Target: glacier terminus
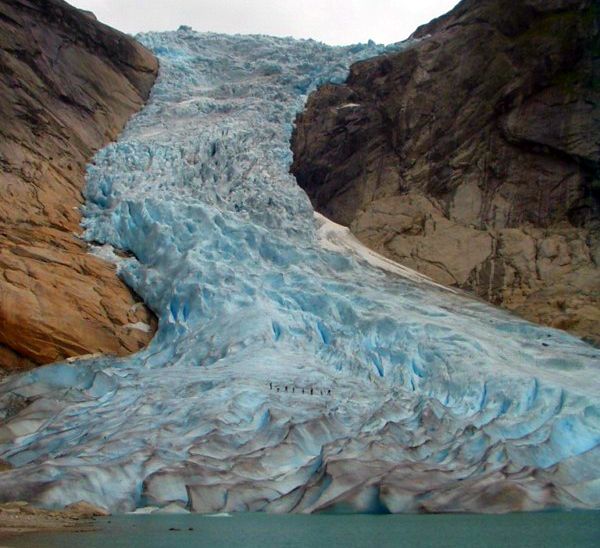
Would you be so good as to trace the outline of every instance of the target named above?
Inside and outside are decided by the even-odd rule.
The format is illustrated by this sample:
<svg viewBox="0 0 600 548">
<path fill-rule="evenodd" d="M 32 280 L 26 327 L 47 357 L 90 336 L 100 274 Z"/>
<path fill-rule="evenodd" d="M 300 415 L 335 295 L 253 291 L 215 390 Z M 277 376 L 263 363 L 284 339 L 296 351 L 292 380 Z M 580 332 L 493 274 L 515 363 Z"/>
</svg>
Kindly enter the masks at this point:
<svg viewBox="0 0 600 548">
<path fill-rule="evenodd" d="M 160 75 L 146 108 L 132 119 L 118 141 L 100 151 L 88 170 L 83 234 L 96 252 L 118 263 L 120 275 L 159 317 L 159 330 L 149 346 L 130 358 L 103 356 L 49 365 L 0 382 L 0 457 L 14 466 L 3 474 L 2 495 L 54 508 L 83 500 L 121 512 L 147 508 L 179 508 L 199 512 L 302 512 L 335 511 L 376 512 L 506 511 L 554 508 L 600 508 L 600 351 L 565 332 L 537 326 L 435 283 L 363 248 L 346 230 L 315 214 L 308 199 L 289 172 L 291 124 L 310 92 L 323 82 L 342 82 L 351 63 L 386 51 L 373 43 L 335 48 L 310 40 L 201 33 L 182 26 L 178 31 L 142 34 L 138 37 L 161 61 Z"/>
</svg>

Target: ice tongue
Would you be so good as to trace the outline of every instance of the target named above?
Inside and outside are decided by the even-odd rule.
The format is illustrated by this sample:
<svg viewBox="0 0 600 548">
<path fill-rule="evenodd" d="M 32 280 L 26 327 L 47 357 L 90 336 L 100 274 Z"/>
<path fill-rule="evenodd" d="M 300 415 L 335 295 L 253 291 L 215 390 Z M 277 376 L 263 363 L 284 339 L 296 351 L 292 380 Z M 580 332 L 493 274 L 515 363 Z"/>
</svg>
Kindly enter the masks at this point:
<svg viewBox="0 0 600 548">
<path fill-rule="evenodd" d="M 289 173 L 291 123 L 310 91 L 323 82 L 343 80 L 350 62 L 383 52 L 377 45 L 332 47 L 309 40 L 201 34 L 182 26 L 177 32 L 144 34 L 138 38 L 160 57 L 161 72 L 147 107 L 131 121 L 119 141 L 102 150 L 88 170 L 85 217 L 86 238 L 98 244 L 128 249 L 135 257 L 119 259 L 119 273 L 160 317 L 159 331 L 148 348 L 124 360 L 103 356 L 42 368 L 1 383 L 0 457 L 14 467 L 3 472 L 0 494 L 58 508 L 82 500 L 117 512 L 145 508 L 185 509 L 214 514 L 238 511 L 306 512 L 333 509 L 373 512 L 430 511 L 501 511 L 600 505 L 600 391 L 599 352 L 570 335 L 533 325 L 437 286 L 417 274 L 364 250 L 343 228 L 315 220 L 310 202 Z"/>
</svg>

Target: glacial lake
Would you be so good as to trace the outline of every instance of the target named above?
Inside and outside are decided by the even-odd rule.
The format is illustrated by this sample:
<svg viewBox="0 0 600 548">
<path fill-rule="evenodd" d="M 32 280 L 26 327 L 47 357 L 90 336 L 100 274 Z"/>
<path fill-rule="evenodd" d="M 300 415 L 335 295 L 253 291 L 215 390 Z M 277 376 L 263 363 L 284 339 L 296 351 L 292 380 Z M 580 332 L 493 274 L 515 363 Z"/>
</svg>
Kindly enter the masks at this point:
<svg viewBox="0 0 600 548">
<path fill-rule="evenodd" d="M 4 540 L 1 544 L 7 547 L 66 548 L 125 548 L 252 547 L 322 547 L 326 548 L 349 547 L 458 547 L 462 548 L 479 547 L 541 548 L 600 547 L 600 512 L 581 512 L 577 511 L 491 515 L 458 514 L 454 515 L 300 515 L 236 514 L 229 517 L 217 516 L 169 514 L 153 515 L 119 515 L 96 520 L 97 530 L 93 532 L 29 534 Z"/>
</svg>

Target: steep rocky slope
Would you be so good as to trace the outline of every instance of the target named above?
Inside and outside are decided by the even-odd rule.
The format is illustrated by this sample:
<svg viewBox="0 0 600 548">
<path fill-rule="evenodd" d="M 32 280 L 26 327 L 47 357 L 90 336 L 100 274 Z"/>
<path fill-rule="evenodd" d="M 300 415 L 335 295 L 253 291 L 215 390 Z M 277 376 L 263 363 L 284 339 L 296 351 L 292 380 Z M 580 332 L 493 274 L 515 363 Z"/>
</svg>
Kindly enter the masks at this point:
<svg viewBox="0 0 600 548">
<path fill-rule="evenodd" d="M 404 50 L 354 64 L 345 85 L 326 85 L 310 96 L 305 112 L 299 115 L 292 142 L 295 161 L 291 169 L 317 209 L 335 221 L 349 226 L 359 239 L 376 250 L 443 283 L 466 288 L 529 319 L 568 330 L 592 341 L 600 342 L 600 243 L 599 234 L 600 143 L 599 14 L 597 4 L 590 0 L 465 0 L 448 14 L 416 30 L 414 43 Z"/>
<path fill-rule="evenodd" d="M 1 0 L 0 5 L 0 205 L 0 370 L 12 370 L 50 362 L 70 356 L 96 352 L 129 353 L 145 345 L 152 335 L 155 321 L 152 315 L 117 277 L 113 266 L 87 253 L 87 246 L 78 237 L 85 167 L 95 151 L 116 137 L 130 116 L 142 107 L 156 77 L 158 65 L 153 55 L 131 38 L 97 22 L 92 15 L 78 10 L 59 0 Z"/>
</svg>

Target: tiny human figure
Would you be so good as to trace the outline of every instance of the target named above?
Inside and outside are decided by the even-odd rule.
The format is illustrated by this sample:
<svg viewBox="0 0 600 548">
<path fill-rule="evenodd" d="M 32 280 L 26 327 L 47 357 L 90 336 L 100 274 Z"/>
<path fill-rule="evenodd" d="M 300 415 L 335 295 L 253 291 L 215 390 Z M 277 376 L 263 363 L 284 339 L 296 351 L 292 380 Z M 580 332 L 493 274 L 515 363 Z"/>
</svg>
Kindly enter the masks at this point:
<svg viewBox="0 0 600 548">
<path fill-rule="evenodd" d="M 310 389 L 310 394 L 313 395 L 313 388 Z"/>
<path fill-rule="evenodd" d="M 269 384 L 270 388 L 271 391 L 273 387 L 272 382 L 271 381 Z"/>
<path fill-rule="evenodd" d="M 285 392 L 288 392 L 288 387 L 286 384 L 285 388 Z"/>
<path fill-rule="evenodd" d="M 331 389 L 329 389 L 328 388 L 327 395 L 331 395 Z"/>
<path fill-rule="evenodd" d="M 276 389 L 278 393 L 280 390 L 280 389 L 278 386 L 277 389 Z"/>
<path fill-rule="evenodd" d="M 302 388 L 302 394 L 306 393 L 305 392 L 304 388 Z"/>
<path fill-rule="evenodd" d="M 293 387 L 292 390 L 293 393 L 295 393 L 295 387 Z"/>
</svg>

